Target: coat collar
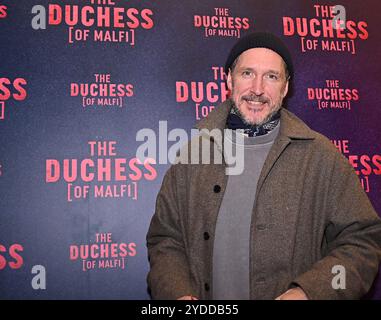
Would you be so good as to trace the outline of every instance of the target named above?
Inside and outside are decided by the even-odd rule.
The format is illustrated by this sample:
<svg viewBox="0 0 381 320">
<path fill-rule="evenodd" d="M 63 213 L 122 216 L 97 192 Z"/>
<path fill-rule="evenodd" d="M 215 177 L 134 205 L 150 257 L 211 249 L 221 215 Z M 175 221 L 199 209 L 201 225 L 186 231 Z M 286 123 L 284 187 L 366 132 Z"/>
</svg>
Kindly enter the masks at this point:
<svg viewBox="0 0 381 320">
<path fill-rule="evenodd" d="M 279 139 L 286 140 L 309 140 L 315 138 L 315 132 L 308 127 L 304 122 L 295 115 L 289 111 L 282 107 L 281 112 L 280 128 Z M 232 106 L 232 103 L 230 99 L 228 99 L 211 112 L 207 117 L 197 122 L 196 126 L 199 130 L 206 129 L 210 131 L 216 128 L 222 130 L 226 128 L 226 123 L 228 115 Z"/>
<path fill-rule="evenodd" d="M 316 138 L 317 133 L 309 128 L 304 122 L 295 115 L 282 107 L 281 111 L 280 126 L 280 131 L 271 148 L 263 166 L 257 185 L 256 194 L 256 199 L 264 183 L 272 168 L 288 145 L 297 140 L 312 140 Z M 208 135 L 208 131 L 215 129 L 224 129 L 226 125 L 226 121 L 232 104 L 231 100 L 227 100 L 210 113 L 208 117 L 198 122 L 196 126 L 200 131 L 201 135 L 212 140 L 214 140 L 212 136 Z M 223 155 L 223 143 L 221 146 L 216 140 L 215 142 Z M 207 131 L 203 131 L 202 129 L 207 129 Z"/>
</svg>

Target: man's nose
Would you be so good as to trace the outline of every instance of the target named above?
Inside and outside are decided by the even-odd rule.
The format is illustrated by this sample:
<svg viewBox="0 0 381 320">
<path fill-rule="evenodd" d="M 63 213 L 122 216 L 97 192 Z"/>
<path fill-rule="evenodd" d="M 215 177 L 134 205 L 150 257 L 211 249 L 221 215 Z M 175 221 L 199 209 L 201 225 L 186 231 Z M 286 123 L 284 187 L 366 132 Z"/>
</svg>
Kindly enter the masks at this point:
<svg viewBox="0 0 381 320">
<path fill-rule="evenodd" d="M 264 92 L 264 84 L 263 80 L 261 76 L 257 76 L 252 79 L 251 88 L 251 90 L 258 96 L 262 95 Z"/>
</svg>

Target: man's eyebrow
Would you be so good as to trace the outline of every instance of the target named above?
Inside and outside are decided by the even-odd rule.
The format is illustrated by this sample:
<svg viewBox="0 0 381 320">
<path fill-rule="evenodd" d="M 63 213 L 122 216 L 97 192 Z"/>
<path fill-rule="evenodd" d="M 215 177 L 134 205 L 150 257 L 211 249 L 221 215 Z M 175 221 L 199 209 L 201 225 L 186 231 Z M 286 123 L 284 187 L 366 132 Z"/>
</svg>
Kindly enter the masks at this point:
<svg viewBox="0 0 381 320">
<path fill-rule="evenodd" d="M 249 67 L 242 67 L 237 69 L 240 71 L 244 71 L 245 70 L 253 72 L 256 71 L 253 68 Z M 270 69 L 264 72 L 265 73 L 272 73 L 277 75 L 281 75 L 281 72 L 276 70 Z"/>
<path fill-rule="evenodd" d="M 274 70 L 270 70 L 272 69 L 269 70 L 265 73 L 272 73 L 278 75 L 282 74 L 281 73 L 281 72 Z"/>
<path fill-rule="evenodd" d="M 243 70 L 254 71 L 254 69 L 250 67 L 241 67 L 237 69 L 239 70 Z"/>
</svg>

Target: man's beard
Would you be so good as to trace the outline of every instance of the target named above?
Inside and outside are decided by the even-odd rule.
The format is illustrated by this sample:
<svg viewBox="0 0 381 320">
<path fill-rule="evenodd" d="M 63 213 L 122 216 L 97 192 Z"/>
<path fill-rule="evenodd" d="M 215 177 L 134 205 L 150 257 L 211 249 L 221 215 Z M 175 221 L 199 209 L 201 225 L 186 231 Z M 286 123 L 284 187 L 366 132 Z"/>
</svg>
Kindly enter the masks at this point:
<svg viewBox="0 0 381 320">
<path fill-rule="evenodd" d="M 283 99 L 280 100 L 278 104 L 276 104 L 272 111 L 261 121 L 260 122 L 252 121 L 242 114 L 235 102 L 231 98 L 232 104 L 232 106 L 234 113 L 238 115 L 246 125 L 256 125 L 258 126 L 263 124 L 269 121 L 280 109 L 282 107 Z M 241 97 L 241 100 L 246 100 L 250 101 L 261 102 L 269 104 L 271 102 L 266 98 L 261 96 L 251 95 L 245 95 Z"/>
</svg>

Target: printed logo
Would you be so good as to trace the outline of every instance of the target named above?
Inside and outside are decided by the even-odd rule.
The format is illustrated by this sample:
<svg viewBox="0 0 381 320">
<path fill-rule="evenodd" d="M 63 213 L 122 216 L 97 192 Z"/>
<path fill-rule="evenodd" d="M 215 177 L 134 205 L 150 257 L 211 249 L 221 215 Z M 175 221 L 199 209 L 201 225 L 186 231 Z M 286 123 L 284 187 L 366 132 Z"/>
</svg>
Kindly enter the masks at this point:
<svg viewBox="0 0 381 320">
<path fill-rule="evenodd" d="M 336 16 L 338 12 L 336 6 L 332 6 L 316 4 L 313 7 L 314 18 L 302 17 L 293 17 L 283 16 L 283 34 L 286 36 L 298 36 L 300 40 L 302 52 L 321 50 L 331 52 L 347 52 L 356 53 L 356 39 L 367 40 L 369 35 L 367 28 L 368 24 L 364 21 L 355 21 L 346 19 L 344 21 Z M 341 5 L 337 7 L 343 8 Z"/>
<path fill-rule="evenodd" d="M 23 78 L 17 78 L 13 80 L 4 77 L 0 79 L 0 120 L 4 120 L 6 117 L 6 102 L 12 98 L 17 101 L 22 101 L 26 99 L 27 95 L 26 87 L 27 81 Z"/>
<path fill-rule="evenodd" d="M 81 267 L 82 271 L 87 271 L 97 269 L 125 269 L 127 264 L 126 260 L 131 259 L 128 257 L 134 257 L 136 254 L 136 243 L 132 242 L 130 243 L 117 243 L 112 241 L 112 233 L 97 233 L 95 236 L 95 243 L 91 244 L 79 244 L 81 245 L 74 244 L 70 246 L 69 252 L 70 260 L 74 262 L 80 260 L 81 262 Z"/>
<path fill-rule="evenodd" d="M 0 19 L 5 19 L 7 16 L 7 6 L 3 5 L 0 5 Z"/>
<path fill-rule="evenodd" d="M 134 47 L 136 40 L 136 31 L 140 29 L 147 30 L 152 29 L 154 25 L 153 16 L 153 12 L 150 8 L 139 9 L 132 7 L 118 7 L 114 0 L 90 0 L 88 5 L 56 4 L 50 4 L 46 7 L 42 5 L 37 5 L 33 6 L 32 11 L 33 17 L 31 23 L 33 29 L 38 30 L 44 30 L 48 27 L 63 25 L 68 26 L 68 43 L 91 41 L 100 42 L 127 43 Z"/>
<path fill-rule="evenodd" d="M 373 155 L 369 155 L 365 154 L 358 155 L 350 153 L 349 144 L 350 141 L 348 140 L 330 140 L 336 146 L 339 151 L 347 157 L 350 163 L 353 167 L 357 175 L 359 176 L 363 188 L 368 194 L 371 190 L 371 185 L 369 180 L 369 176 L 374 175 L 381 175 L 381 155 L 377 154 Z"/>
<path fill-rule="evenodd" d="M 207 82 L 203 81 L 193 81 L 189 82 L 183 81 L 176 81 L 176 102 L 181 103 L 186 103 L 190 102 L 194 103 L 195 117 L 197 121 L 205 117 L 219 104 L 227 99 L 229 93 L 227 87 L 226 80 L 226 75 L 222 67 L 214 66 L 211 67 L 212 75 L 212 81 Z"/>
<path fill-rule="evenodd" d="M 157 172 L 154 166 L 156 160 L 148 158 L 142 162 L 136 157 L 130 159 L 118 157 L 116 149 L 116 141 L 89 141 L 88 145 L 91 157 L 83 159 L 46 159 L 46 183 L 52 184 L 63 180 L 67 185 L 67 201 L 86 199 L 90 197 L 97 198 L 129 198 L 134 200 L 138 200 L 138 184 L 141 180 L 154 181 L 157 177 Z"/>
<path fill-rule="evenodd" d="M 204 32 L 204 37 L 232 37 L 241 38 L 241 30 L 245 30 L 249 29 L 250 25 L 249 18 L 245 17 L 239 17 L 231 16 L 229 8 L 214 8 L 213 15 L 194 15 L 194 27 L 202 29 Z"/>
<path fill-rule="evenodd" d="M 124 105 L 125 98 L 132 97 L 134 94 L 134 86 L 129 83 L 111 83 L 111 74 L 94 74 L 95 81 L 92 83 L 70 83 L 70 95 L 73 97 L 82 97 L 82 107 L 112 107 L 114 106 L 122 108 Z"/>
<path fill-rule="evenodd" d="M 0 244 L 0 271 L 8 267 L 12 269 L 19 269 L 23 266 L 24 262 L 23 258 L 20 253 L 24 250 L 23 246 L 20 244 L 13 244 L 8 247 L 4 246 L 5 245 Z"/>
<path fill-rule="evenodd" d="M 325 80 L 325 87 L 313 88 L 311 87 L 307 88 L 307 95 L 309 101 L 314 101 L 316 107 L 320 110 L 326 110 L 330 109 L 341 110 L 351 110 L 352 106 L 352 102 L 356 102 L 359 101 L 359 93 L 358 89 L 350 88 L 341 88 L 339 80 Z"/>
</svg>

